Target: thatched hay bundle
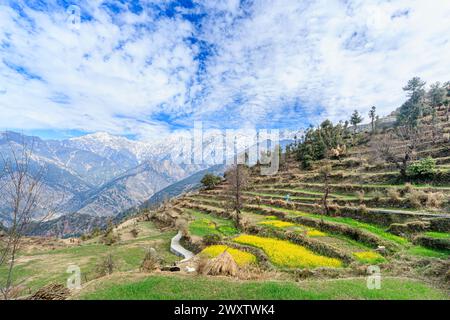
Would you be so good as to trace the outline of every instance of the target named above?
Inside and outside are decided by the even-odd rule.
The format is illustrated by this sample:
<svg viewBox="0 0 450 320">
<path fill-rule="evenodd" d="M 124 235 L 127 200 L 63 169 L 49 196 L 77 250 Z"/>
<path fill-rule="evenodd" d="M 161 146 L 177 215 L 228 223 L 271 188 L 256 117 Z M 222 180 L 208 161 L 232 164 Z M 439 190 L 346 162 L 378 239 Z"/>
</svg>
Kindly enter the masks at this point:
<svg viewBox="0 0 450 320">
<path fill-rule="evenodd" d="M 70 290 L 64 286 L 60 284 L 50 284 L 40 289 L 30 297 L 29 296 L 29 300 L 65 300 L 70 294 Z"/>
<path fill-rule="evenodd" d="M 231 254 L 225 250 L 224 252 L 215 258 L 209 261 L 205 269 L 205 273 L 209 275 L 216 275 L 233 276 L 237 275 L 239 269 L 237 264 Z"/>
</svg>

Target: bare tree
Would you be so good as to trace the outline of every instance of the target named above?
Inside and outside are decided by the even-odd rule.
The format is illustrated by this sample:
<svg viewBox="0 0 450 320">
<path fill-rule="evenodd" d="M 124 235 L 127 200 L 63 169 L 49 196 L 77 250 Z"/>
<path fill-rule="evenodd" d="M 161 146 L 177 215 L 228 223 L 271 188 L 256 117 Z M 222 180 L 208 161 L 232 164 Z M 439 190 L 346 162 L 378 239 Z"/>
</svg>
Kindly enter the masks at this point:
<svg viewBox="0 0 450 320">
<path fill-rule="evenodd" d="M 241 220 L 241 212 L 243 205 L 243 201 L 242 196 L 244 191 L 248 184 L 249 178 L 248 168 L 244 165 L 240 164 L 235 164 L 227 171 L 225 175 L 228 185 L 229 191 L 231 195 L 230 202 L 231 208 L 235 214 L 235 222 L 237 226 L 240 226 Z"/>
<path fill-rule="evenodd" d="M 421 126 L 416 127 L 408 126 L 402 126 L 396 128 L 393 132 L 380 136 L 372 140 L 371 146 L 374 151 L 376 156 L 386 162 L 394 164 L 400 171 L 401 176 L 405 179 L 408 166 L 415 158 L 417 149 L 424 138 L 424 132 Z M 392 143 L 396 141 L 401 142 L 397 146 Z"/>
<path fill-rule="evenodd" d="M 24 137 L 19 143 L 11 141 L 6 133 L 5 134 L 7 145 L 0 154 L 1 177 L 2 189 L 0 194 L 2 201 L 6 208 L 6 215 L 8 219 L 5 235 L 2 239 L 2 245 L 0 248 L 0 266 L 7 265 L 7 271 L 5 283 L 0 284 L 0 291 L 4 299 L 8 299 L 13 285 L 13 274 L 17 256 L 24 234 L 30 231 L 31 226 L 50 218 L 53 212 L 43 210 L 43 200 L 42 196 L 44 183 L 43 178 L 45 172 L 45 168 L 33 161 L 33 152 L 34 142 L 28 144 Z"/>
<path fill-rule="evenodd" d="M 329 215 L 330 211 L 328 203 L 328 198 L 330 191 L 329 179 L 332 171 L 332 167 L 328 160 L 326 161 L 319 171 L 322 176 L 324 180 L 324 188 L 325 186 L 324 195 L 322 201 L 324 212 L 327 215 Z"/>
</svg>

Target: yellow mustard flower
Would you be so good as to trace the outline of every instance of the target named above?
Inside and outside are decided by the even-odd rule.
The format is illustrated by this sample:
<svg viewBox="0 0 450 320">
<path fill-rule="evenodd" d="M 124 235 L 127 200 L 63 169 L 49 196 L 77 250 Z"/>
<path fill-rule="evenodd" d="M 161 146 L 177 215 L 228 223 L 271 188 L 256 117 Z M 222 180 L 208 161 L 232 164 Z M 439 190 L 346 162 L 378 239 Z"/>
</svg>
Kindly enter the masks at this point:
<svg viewBox="0 0 450 320">
<path fill-rule="evenodd" d="M 363 252 L 354 252 L 353 254 L 360 262 L 367 263 L 381 263 L 386 261 L 386 260 L 383 256 L 376 252 L 370 251 L 365 251 Z"/>
<path fill-rule="evenodd" d="M 277 228 L 284 228 L 294 226 L 294 224 L 293 223 L 280 220 L 269 220 L 267 221 L 263 221 L 258 224 L 262 225 L 271 226 Z"/>
<path fill-rule="evenodd" d="M 319 255 L 316 254 L 302 246 L 294 244 L 288 241 L 251 235 L 242 235 L 235 238 L 234 241 L 238 243 L 249 245 L 262 249 L 273 263 L 281 267 L 294 268 L 304 268 L 327 267 L 341 267 L 342 263 L 340 260 Z"/>
<path fill-rule="evenodd" d="M 221 254 L 226 250 L 233 257 L 235 261 L 239 266 L 243 266 L 255 263 L 257 262 L 256 256 L 250 253 L 246 252 L 223 245 L 213 245 L 204 249 L 201 253 L 202 254 L 211 258 L 215 258 Z"/>
<path fill-rule="evenodd" d="M 315 229 L 312 229 L 307 231 L 307 235 L 311 237 L 319 237 L 326 236 L 326 233 L 323 232 Z"/>
</svg>

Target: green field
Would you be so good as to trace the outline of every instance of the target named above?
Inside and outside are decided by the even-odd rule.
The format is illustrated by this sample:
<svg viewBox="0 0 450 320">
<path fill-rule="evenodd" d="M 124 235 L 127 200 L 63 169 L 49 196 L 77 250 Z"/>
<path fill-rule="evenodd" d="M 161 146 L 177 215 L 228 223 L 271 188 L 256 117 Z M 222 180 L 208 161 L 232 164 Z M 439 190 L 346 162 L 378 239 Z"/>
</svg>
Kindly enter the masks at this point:
<svg viewBox="0 0 450 320">
<path fill-rule="evenodd" d="M 353 299 L 399 299 L 403 300 L 422 299 L 449 299 L 445 293 L 414 280 L 395 278 L 386 278 L 381 281 L 381 289 L 369 290 L 365 279 L 321 280 L 304 281 L 299 283 L 270 281 L 245 281 L 247 282 L 218 279 L 207 277 L 187 277 L 154 275 L 141 280 L 124 284 L 113 284 L 112 278 L 102 283 L 96 283 L 94 292 L 89 292 L 89 287 L 76 298 L 92 300 L 102 299 L 111 300 L 125 299 L 142 300 L 146 299 L 159 300 L 201 300 L 206 299 L 229 300 L 248 300 L 271 299 L 294 300 Z"/>
</svg>

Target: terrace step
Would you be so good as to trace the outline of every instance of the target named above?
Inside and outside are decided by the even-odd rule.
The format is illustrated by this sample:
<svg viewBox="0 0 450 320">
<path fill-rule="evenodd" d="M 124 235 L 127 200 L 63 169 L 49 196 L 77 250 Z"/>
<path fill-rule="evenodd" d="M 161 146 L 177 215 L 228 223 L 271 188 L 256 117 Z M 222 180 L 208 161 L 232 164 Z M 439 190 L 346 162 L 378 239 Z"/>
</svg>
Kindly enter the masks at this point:
<svg viewBox="0 0 450 320">
<path fill-rule="evenodd" d="M 336 201 L 335 206 L 339 209 L 340 215 L 349 217 L 366 222 L 386 226 L 388 226 L 393 223 L 402 223 L 415 220 L 423 220 L 446 219 L 450 220 L 450 214 L 403 210 L 399 209 L 381 208 L 367 208 L 365 213 L 360 212 L 359 206 L 352 207 L 339 205 Z M 264 195 L 258 194 L 260 204 L 275 206 L 281 209 L 291 209 L 294 207 L 307 212 L 316 213 L 319 202 L 312 198 L 311 201 L 298 201 L 295 197 L 291 197 L 289 203 L 284 200 L 284 196 L 275 194 L 271 195 Z M 209 198 L 189 198 L 195 204 L 217 207 L 221 205 L 220 201 L 214 200 L 213 196 L 209 194 Z M 257 202 L 254 195 L 247 194 L 242 197 L 246 202 L 255 204 Z"/>
<path fill-rule="evenodd" d="M 340 190 L 344 192 L 354 192 L 363 190 L 369 192 L 376 190 L 383 190 L 389 188 L 404 188 L 404 185 L 396 185 L 374 184 L 357 184 L 345 183 L 339 184 L 331 183 L 329 185 L 332 190 Z M 319 191 L 323 192 L 324 188 L 324 183 L 298 182 L 283 182 L 281 183 L 264 185 L 264 184 L 259 185 L 260 188 L 268 187 L 289 188 L 306 188 L 311 189 L 315 191 Z M 430 192 L 437 192 L 450 193 L 450 186 L 416 186 L 412 185 L 412 188 L 415 189 Z"/>
</svg>

